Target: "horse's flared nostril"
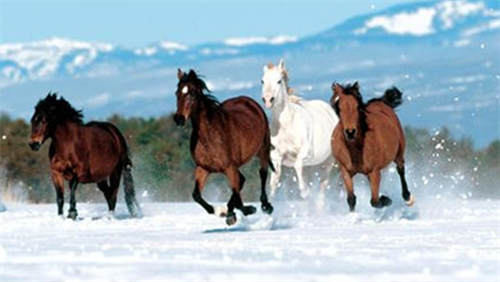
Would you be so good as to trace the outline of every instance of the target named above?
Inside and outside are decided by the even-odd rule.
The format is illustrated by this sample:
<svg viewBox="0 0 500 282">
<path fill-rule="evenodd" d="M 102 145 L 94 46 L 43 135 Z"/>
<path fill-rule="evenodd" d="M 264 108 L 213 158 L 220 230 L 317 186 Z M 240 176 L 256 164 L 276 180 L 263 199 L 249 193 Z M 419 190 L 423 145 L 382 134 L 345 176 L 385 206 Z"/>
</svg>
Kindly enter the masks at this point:
<svg viewBox="0 0 500 282">
<path fill-rule="evenodd" d="M 345 135 L 348 140 L 353 140 L 355 138 L 356 130 L 357 129 L 348 129 L 344 130 Z"/>
</svg>

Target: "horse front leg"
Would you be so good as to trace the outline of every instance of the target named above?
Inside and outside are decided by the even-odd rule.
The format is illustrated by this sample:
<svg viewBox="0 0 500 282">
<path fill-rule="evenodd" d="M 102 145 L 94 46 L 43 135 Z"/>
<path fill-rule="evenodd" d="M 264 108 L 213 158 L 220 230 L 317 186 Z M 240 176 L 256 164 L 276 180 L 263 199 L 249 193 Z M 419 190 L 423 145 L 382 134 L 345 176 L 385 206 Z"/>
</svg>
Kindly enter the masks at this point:
<svg viewBox="0 0 500 282">
<path fill-rule="evenodd" d="M 299 152 L 297 156 L 297 158 L 294 164 L 294 168 L 296 172 L 297 176 L 299 189 L 300 191 L 300 196 L 304 199 L 308 197 L 310 193 L 310 188 L 306 185 L 303 174 L 303 164 L 304 160 L 308 157 L 309 151 L 309 147 L 307 146 L 303 146 Z"/>
<path fill-rule="evenodd" d="M 351 178 L 353 177 L 343 165 L 340 165 L 340 172 L 341 176 L 344 181 L 345 186 L 347 194 L 347 200 L 349 207 L 349 211 L 354 213 L 355 209 L 356 201 L 356 197 L 354 193 L 353 179 Z"/>
<path fill-rule="evenodd" d="M 59 216 L 63 216 L 64 196 L 64 179 L 61 173 L 52 171 L 51 176 L 55 188 L 56 196 L 57 207 L 58 211 L 57 212 Z"/>
<path fill-rule="evenodd" d="M 252 214 L 256 212 L 256 207 L 249 205 L 244 207 L 240 192 L 246 179 L 242 175 L 237 168 L 232 167 L 232 168 L 227 169 L 225 173 L 229 181 L 229 184 L 232 191 L 232 195 L 227 205 L 228 209 L 227 212 L 226 221 L 227 225 L 234 225 L 237 220 L 236 215 L 233 210 L 236 208 L 242 211 L 244 215 L 248 215 Z"/>
<path fill-rule="evenodd" d="M 388 206 L 392 204 L 392 200 L 388 197 L 383 195 L 379 196 L 379 188 L 380 184 L 381 174 L 380 170 L 375 170 L 368 174 L 369 181 L 370 181 L 372 197 L 371 198 L 371 205 L 375 208 L 382 208 Z"/>
<path fill-rule="evenodd" d="M 192 194 L 194 201 L 201 205 L 206 211 L 206 212 L 210 214 L 214 214 L 215 212 L 214 207 L 208 203 L 202 198 L 202 194 L 201 194 L 204 188 L 209 175 L 209 172 L 199 166 L 197 166 L 195 170 L 195 186 L 194 190 Z"/>
<path fill-rule="evenodd" d="M 270 193 L 270 197 L 272 200 L 275 196 L 278 186 L 281 174 L 282 168 L 282 156 L 276 151 L 278 150 L 274 150 L 272 151 L 271 152 L 271 161 L 273 164 L 275 169 L 276 170 L 271 172 L 270 183 L 271 190 Z"/>
<path fill-rule="evenodd" d="M 68 213 L 68 218 L 70 218 L 74 220 L 77 218 L 76 202 L 76 198 L 75 194 L 78 183 L 77 177 L 75 175 L 70 181 L 69 185 L 70 187 L 70 207 Z"/>
</svg>

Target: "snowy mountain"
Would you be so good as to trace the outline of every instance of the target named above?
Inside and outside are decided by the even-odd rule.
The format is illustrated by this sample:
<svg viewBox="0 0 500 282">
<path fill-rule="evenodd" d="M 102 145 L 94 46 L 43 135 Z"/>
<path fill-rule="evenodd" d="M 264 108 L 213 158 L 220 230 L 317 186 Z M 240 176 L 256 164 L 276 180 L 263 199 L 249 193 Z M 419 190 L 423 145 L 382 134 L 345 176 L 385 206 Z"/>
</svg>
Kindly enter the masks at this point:
<svg viewBox="0 0 500 282">
<path fill-rule="evenodd" d="M 243 94 L 252 96 L 260 101 L 260 80 L 263 64 L 285 57 L 291 76 L 291 85 L 305 98 L 329 99 L 331 93 L 329 89 L 332 82 L 359 81 L 367 98 L 380 93 L 387 87 L 395 85 L 403 90 L 407 101 L 399 112 L 403 123 L 433 129 L 448 125 L 456 135 L 473 136 L 478 146 L 483 146 L 500 135 L 498 127 L 500 79 L 500 1 L 436 1 L 399 5 L 383 11 L 353 18 L 328 30 L 303 38 L 286 35 L 271 37 L 230 38 L 223 41 L 190 46 L 175 42 L 163 41 L 140 47 L 132 48 L 101 43 L 90 43 L 58 38 L 23 44 L 0 44 L 0 70 L 1 110 L 28 119 L 36 101 L 50 90 L 57 91 L 83 109 L 88 118 L 105 118 L 115 112 L 128 116 L 157 116 L 171 112 L 175 106 L 173 93 L 176 83 L 175 71 L 178 67 L 198 69 L 206 78 L 209 86 L 220 99 Z"/>
</svg>

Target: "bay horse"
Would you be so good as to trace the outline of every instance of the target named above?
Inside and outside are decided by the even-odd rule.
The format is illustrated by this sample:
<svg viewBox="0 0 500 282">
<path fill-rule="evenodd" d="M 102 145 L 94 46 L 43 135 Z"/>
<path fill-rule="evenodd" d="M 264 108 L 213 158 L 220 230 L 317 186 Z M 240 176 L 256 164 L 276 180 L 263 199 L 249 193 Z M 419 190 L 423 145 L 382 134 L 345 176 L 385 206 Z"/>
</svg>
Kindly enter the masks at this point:
<svg viewBox="0 0 500 282">
<path fill-rule="evenodd" d="M 306 198 L 309 194 L 310 190 L 307 186 L 303 176 L 303 166 L 322 166 L 320 178 L 320 205 L 324 199 L 325 188 L 328 184 L 331 170 L 334 164 L 330 143 L 324 141 L 329 139 L 338 121 L 338 117 L 328 103 L 320 100 L 306 100 L 293 95 L 293 91 L 288 85 L 289 78 L 283 58 L 276 67 L 271 63 L 263 67 L 262 88 L 262 99 L 266 108 L 271 109 L 271 143 L 273 147 L 271 154 L 271 160 L 277 172 L 271 174 L 270 184 L 271 188 L 271 198 L 275 195 L 280 177 L 282 165 L 294 168 L 296 173 L 301 197 Z"/>
<path fill-rule="evenodd" d="M 226 223 L 231 226 L 237 222 L 234 208 L 241 210 L 244 215 L 249 215 L 256 212 L 256 208 L 250 205 L 244 206 L 240 193 L 246 179 L 240 171 L 239 167 L 248 162 L 256 155 L 260 161 L 261 196 L 260 198 L 262 211 L 270 215 L 274 209 L 267 199 L 266 184 L 269 167 L 273 169 L 270 159 L 270 133 L 267 118 L 262 108 L 251 98 L 243 96 L 229 99 L 221 103 L 211 94 L 205 82 L 191 69 L 187 74 L 178 68 L 178 83 L 176 92 L 177 102 L 177 110 L 174 116 L 174 122 L 179 126 L 183 126 L 187 120 L 191 120 L 192 130 L 190 142 L 190 149 L 192 157 L 196 164 L 195 173 L 195 187 L 192 195 L 194 200 L 202 206 L 208 213 L 226 217 Z M 215 208 L 203 199 L 201 195 L 210 173 L 222 173 L 226 175 L 232 192 L 232 196 L 227 204 L 227 211 L 219 207 Z"/>
<path fill-rule="evenodd" d="M 77 219 L 75 192 L 79 183 L 95 183 L 105 196 L 110 213 L 114 213 L 120 180 L 123 175 L 125 198 L 128 209 L 132 217 L 139 217 L 141 213 L 136 199 L 131 171 L 132 165 L 126 141 L 116 126 L 107 122 L 95 122 L 83 123 L 83 114 L 75 109 L 62 97 L 57 98 L 57 94 L 49 93 L 44 99 L 39 101 L 35 107 L 35 111 L 31 119 L 31 134 L 29 140 L 29 145 L 33 151 L 38 151 L 47 139 L 51 139 L 49 154 L 52 181 L 54 185 L 57 199 L 58 215 L 63 216 L 64 194 L 64 180 L 69 181 L 70 194 L 68 218 Z"/>
<path fill-rule="evenodd" d="M 331 99 L 331 103 L 340 120 L 333 133 L 331 143 L 334 156 L 340 167 L 340 172 L 345 184 L 347 192 L 347 200 L 351 213 L 355 210 L 356 200 L 352 179 L 358 172 L 368 176 L 371 188 L 371 205 L 377 209 L 391 205 L 392 200 L 384 195 L 379 196 L 379 189 L 381 177 L 381 170 L 388 166 L 391 162 L 395 162 L 402 186 L 402 196 L 408 206 L 413 205 L 414 199 L 408 188 L 405 178 L 405 161 L 404 157 L 405 147 L 405 136 L 399 120 L 394 110 L 402 103 L 402 93 L 395 87 L 386 90 L 383 96 L 364 103 L 359 88 L 358 82 L 344 86 L 336 83 L 332 85 L 333 95 Z"/>
</svg>

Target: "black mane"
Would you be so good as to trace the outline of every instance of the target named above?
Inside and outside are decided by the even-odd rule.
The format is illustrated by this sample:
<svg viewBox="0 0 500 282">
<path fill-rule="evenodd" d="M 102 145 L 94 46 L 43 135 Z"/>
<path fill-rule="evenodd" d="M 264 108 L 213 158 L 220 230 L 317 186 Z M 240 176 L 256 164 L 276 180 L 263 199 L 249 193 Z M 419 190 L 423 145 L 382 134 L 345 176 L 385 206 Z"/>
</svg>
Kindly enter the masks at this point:
<svg viewBox="0 0 500 282">
<path fill-rule="evenodd" d="M 202 103 L 209 112 L 207 113 L 211 114 L 213 112 L 220 112 L 223 110 L 218 99 L 214 96 L 208 93 L 211 92 L 204 81 L 201 77 L 197 75 L 195 71 L 191 69 L 187 75 L 185 72 L 179 82 L 179 86 L 182 82 L 183 84 L 187 83 L 194 86 L 196 91 L 195 95 L 198 100 Z"/>
<path fill-rule="evenodd" d="M 68 120 L 83 124 L 83 115 L 81 110 L 77 110 L 72 107 L 63 97 L 57 97 L 57 93 L 53 93 L 49 92 L 47 96 L 42 100 L 39 101 L 35 107 L 35 115 L 42 115 L 48 120 L 52 122 L 63 122 Z"/>
<path fill-rule="evenodd" d="M 356 83 L 350 84 L 341 85 L 342 90 L 345 95 L 349 95 L 355 97 L 358 103 L 358 108 L 360 123 L 360 127 L 363 134 L 367 132 L 369 128 L 368 127 L 366 120 L 366 107 L 371 101 L 369 103 L 365 103 L 361 94 L 360 91 L 358 82 L 354 82 Z M 340 112 L 339 103 L 337 100 L 333 106 L 335 111 L 340 118 Z"/>
</svg>

